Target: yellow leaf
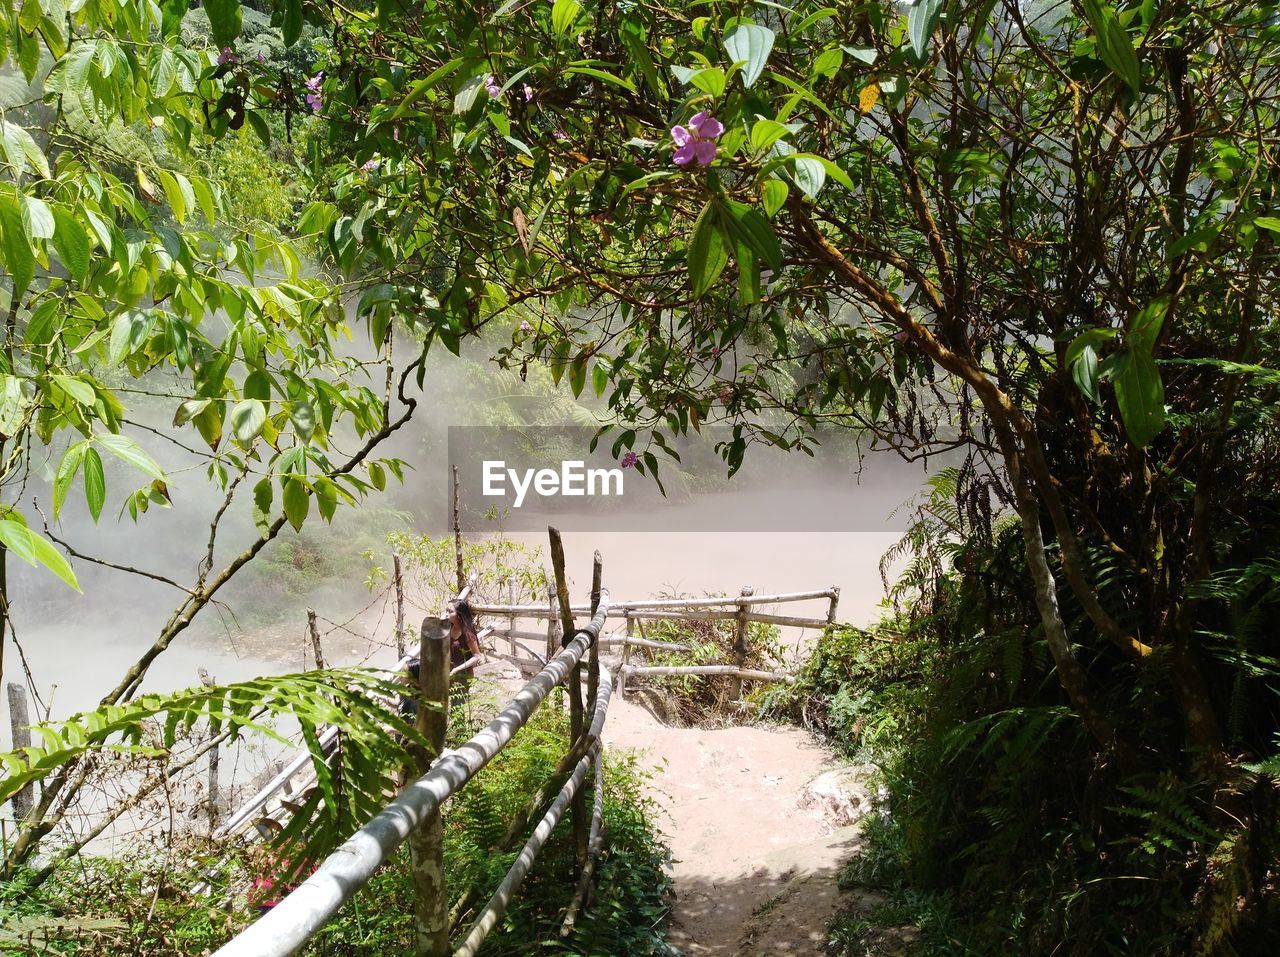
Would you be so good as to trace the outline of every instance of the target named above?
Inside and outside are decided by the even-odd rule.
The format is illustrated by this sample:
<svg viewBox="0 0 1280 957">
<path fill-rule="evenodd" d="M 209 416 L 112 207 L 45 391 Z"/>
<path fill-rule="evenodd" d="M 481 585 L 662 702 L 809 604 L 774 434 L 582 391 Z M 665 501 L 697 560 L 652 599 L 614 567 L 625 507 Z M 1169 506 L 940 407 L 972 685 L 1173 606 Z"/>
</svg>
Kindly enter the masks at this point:
<svg viewBox="0 0 1280 957">
<path fill-rule="evenodd" d="M 148 177 L 140 163 L 136 165 L 136 173 L 141 194 L 149 202 L 156 204 L 161 202 L 154 183 Z"/>
<path fill-rule="evenodd" d="M 866 114 L 877 104 L 880 98 L 881 91 L 878 84 L 874 81 L 862 89 L 859 100 L 859 108 L 861 113 Z"/>
</svg>

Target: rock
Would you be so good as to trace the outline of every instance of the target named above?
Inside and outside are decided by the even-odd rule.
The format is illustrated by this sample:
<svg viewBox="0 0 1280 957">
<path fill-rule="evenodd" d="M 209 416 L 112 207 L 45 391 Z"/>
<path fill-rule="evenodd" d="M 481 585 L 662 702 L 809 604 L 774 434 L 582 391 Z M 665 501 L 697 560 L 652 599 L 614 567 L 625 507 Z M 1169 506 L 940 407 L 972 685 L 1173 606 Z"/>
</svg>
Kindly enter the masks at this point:
<svg viewBox="0 0 1280 957">
<path fill-rule="evenodd" d="M 861 766 L 851 766 L 827 771 L 812 780 L 802 792 L 798 800 L 799 807 L 813 810 L 829 824 L 837 828 L 854 824 L 873 810 L 874 802 L 873 792 L 866 782 L 873 768 Z"/>
</svg>

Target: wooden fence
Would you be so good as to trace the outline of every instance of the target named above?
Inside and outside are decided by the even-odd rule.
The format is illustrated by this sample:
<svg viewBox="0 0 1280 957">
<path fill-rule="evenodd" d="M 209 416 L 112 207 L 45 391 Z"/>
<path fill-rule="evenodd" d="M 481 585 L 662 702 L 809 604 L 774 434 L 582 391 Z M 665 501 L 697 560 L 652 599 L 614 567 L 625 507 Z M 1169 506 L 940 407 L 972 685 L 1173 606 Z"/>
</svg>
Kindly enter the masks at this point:
<svg viewBox="0 0 1280 957">
<path fill-rule="evenodd" d="M 297 888 L 215 953 L 215 957 L 283 957 L 299 950 L 361 889 L 402 843 L 409 841 L 416 894 L 415 953 L 421 957 L 448 957 L 450 945 L 450 919 L 445 892 L 441 808 L 447 799 L 457 793 L 507 745 L 558 685 L 567 687 L 570 703 L 572 740 L 551 781 L 567 770 L 568 777 L 539 821 L 514 864 L 466 934 L 454 957 L 472 957 L 501 917 L 566 808 L 570 808 L 577 861 L 581 878 L 564 924 L 569 928 L 585 893 L 599 843 L 602 786 L 601 737 L 613 688 L 612 676 L 599 668 L 599 636 L 609 611 L 608 593 L 600 587 L 601 556 L 595 555 L 591 606 L 581 607 L 593 616 L 585 628 L 574 630 L 560 552 L 556 566 L 564 644 L 483 729 L 453 752 L 444 749 L 450 667 L 448 618 L 428 619 L 423 623 L 419 671 L 423 700 L 441 705 L 419 709 L 419 729 L 440 755 L 432 761 L 423 755 L 421 776 L 332 854 Z M 284 771 L 238 813 L 248 820 L 264 806 L 263 792 L 277 793 L 286 779 Z M 581 785 L 593 767 L 596 790 L 593 813 L 588 819 Z M 582 699 L 582 662 L 588 657 L 586 707 Z M 553 532 L 553 555 L 557 550 L 559 535 Z M 541 810 L 537 796 L 530 805 Z"/>
<path fill-rule="evenodd" d="M 734 681 L 732 697 L 740 700 L 743 681 L 794 681 L 791 675 L 745 667 L 749 656 L 748 637 L 749 624 L 755 622 L 784 627 L 824 628 L 835 622 L 840 590 L 834 587 L 812 591 L 755 595 L 750 587 L 744 587 L 738 596 L 620 601 L 613 604 L 611 614 L 624 620 L 623 637 L 601 636 L 602 647 L 621 647 L 622 659 L 618 684 L 619 698 L 625 697 L 627 679 L 637 676 L 706 675 L 730 676 Z M 644 622 L 660 620 L 736 621 L 732 662 L 691 665 L 635 665 L 630 662 L 633 649 L 663 652 L 689 652 L 695 647 L 686 643 L 653 640 L 644 635 Z M 511 643 L 512 657 L 519 658 L 519 650 L 535 655 L 524 642 L 543 640 L 542 632 L 516 627 L 517 620 L 548 621 L 547 648 L 554 644 L 555 601 L 546 606 L 531 604 L 472 604 L 473 612 L 506 619 L 506 627 L 495 626 L 490 630 L 493 638 L 505 638 Z M 824 598 L 828 603 L 825 618 L 773 614 L 755 610 L 758 606 L 810 601 Z M 587 606 L 577 605 L 571 611 L 585 611 Z"/>
</svg>

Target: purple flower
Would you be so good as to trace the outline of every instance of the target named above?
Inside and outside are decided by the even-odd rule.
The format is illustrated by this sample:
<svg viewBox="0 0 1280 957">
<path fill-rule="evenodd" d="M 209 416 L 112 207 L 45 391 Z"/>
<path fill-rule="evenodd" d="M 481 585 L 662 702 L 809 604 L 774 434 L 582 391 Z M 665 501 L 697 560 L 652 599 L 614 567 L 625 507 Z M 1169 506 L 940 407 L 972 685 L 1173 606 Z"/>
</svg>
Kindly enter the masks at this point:
<svg viewBox="0 0 1280 957">
<path fill-rule="evenodd" d="M 372 171 L 377 168 L 379 162 L 377 158 L 366 161 L 361 167 L 361 170 L 367 173 Z"/>
<path fill-rule="evenodd" d="M 265 54 L 261 52 L 257 54 L 256 59 L 259 64 L 266 64 L 266 58 Z"/>
<path fill-rule="evenodd" d="M 491 98 L 496 99 L 502 95 L 502 89 L 496 78 L 492 74 L 488 74 L 485 79 L 484 84 L 486 90 Z"/>
<path fill-rule="evenodd" d="M 229 47 L 223 47 L 220 52 L 217 61 L 218 65 L 225 65 L 237 62 L 238 58 L 234 51 Z"/>
<path fill-rule="evenodd" d="M 526 320 L 522 320 L 519 326 L 519 331 L 522 333 L 527 333 L 533 331 L 533 326 Z"/>
<path fill-rule="evenodd" d="M 733 391 L 729 388 L 725 388 L 719 392 L 718 396 L 722 403 L 723 404 L 727 405 L 733 400 Z"/>
<path fill-rule="evenodd" d="M 893 334 L 892 338 L 898 342 L 904 342 L 908 341 L 908 334 L 905 330 L 901 330 Z"/>
<path fill-rule="evenodd" d="M 637 454 L 632 451 L 628 451 L 621 457 L 620 462 L 621 467 L 625 469 L 634 467 L 637 463 L 639 458 Z"/>
<path fill-rule="evenodd" d="M 304 98 L 305 103 L 312 112 L 319 113 L 322 107 L 322 100 L 319 94 L 313 93 L 308 93 Z"/>
<path fill-rule="evenodd" d="M 308 90 L 313 93 L 318 93 L 324 74 L 321 70 L 304 82 Z"/>
<path fill-rule="evenodd" d="M 526 83 L 527 84 L 523 84 L 523 90 L 525 101 L 528 102 L 532 100 L 534 92 L 530 85 Z"/>
<path fill-rule="evenodd" d="M 561 130 L 555 130 L 553 133 L 553 138 L 559 142 L 566 142 L 569 138 L 566 133 Z"/>
<path fill-rule="evenodd" d="M 676 125 L 670 131 L 677 148 L 672 158 L 675 164 L 684 166 L 696 159 L 699 165 L 708 166 L 716 156 L 718 148 L 716 140 L 725 131 L 721 122 L 702 111 L 694 115 L 687 126 Z"/>
</svg>

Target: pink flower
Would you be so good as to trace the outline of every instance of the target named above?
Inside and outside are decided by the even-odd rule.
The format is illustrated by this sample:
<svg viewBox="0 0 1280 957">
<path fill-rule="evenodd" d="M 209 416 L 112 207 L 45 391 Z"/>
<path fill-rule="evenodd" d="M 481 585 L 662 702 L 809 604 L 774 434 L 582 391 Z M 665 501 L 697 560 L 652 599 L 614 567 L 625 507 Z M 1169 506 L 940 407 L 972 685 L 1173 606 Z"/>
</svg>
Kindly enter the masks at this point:
<svg viewBox="0 0 1280 957">
<path fill-rule="evenodd" d="M 620 462 L 621 467 L 625 469 L 634 467 L 638 461 L 638 455 L 632 451 L 628 451 L 621 457 Z"/>
<path fill-rule="evenodd" d="M 685 166 L 696 159 L 699 165 L 708 166 L 716 156 L 718 148 L 716 140 L 725 131 L 721 122 L 703 111 L 696 114 L 689 122 L 688 128 L 678 125 L 671 129 L 672 138 L 677 148 L 673 156 L 674 164 Z"/>
<path fill-rule="evenodd" d="M 527 333 L 533 331 L 532 325 L 526 320 L 522 320 L 519 326 L 519 331 L 522 333 Z"/>
<path fill-rule="evenodd" d="M 725 388 L 719 392 L 718 396 L 722 403 L 723 404 L 728 405 L 731 401 L 733 397 L 733 391 L 729 388 Z"/>
<path fill-rule="evenodd" d="M 523 90 L 525 101 L 528 102 L 532 100 L 534 93 L 529 84 L 523 84 Z"/>
<path fill-rule="evenodd" d="M 361 170 L 367 173 L 375 169 L 378 165 L 378 159 L 370 159 L 361 165 Z"/>
<path fill-rule="evenodd" d="M 313 112 L 319 112 L 322 107 L 322 99 L 320 93 L 320 87 L 325 74 L 321 71 L 308 79 L 305 83 L 305 87 L 309 91 L 304 97 L 304 101 L 308 107 Z"/>
<path fill-rule="evenodd" d="M 234 52 L 230 47 L 223 47 L 220 52 L 217 61 L 218 65 L 225 65 L 237 62 L 238 58 Z"/>
<path fill-rule="evenodd" d="M 491 98 L 496 99 L 502 94 L 502 89 L 493 74 L 488 74 L 485 79 L 484 84 L 486 90 Z"/>
<path fill-rule="evenodd" d="M 569 138 L 566 133 L 561 130 L 555 130 L 552 135 L 555 140 L 559 142 L 566 142 Z"/>
</svg>

